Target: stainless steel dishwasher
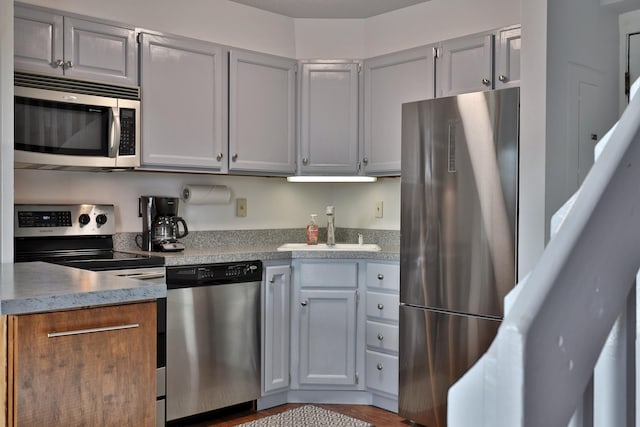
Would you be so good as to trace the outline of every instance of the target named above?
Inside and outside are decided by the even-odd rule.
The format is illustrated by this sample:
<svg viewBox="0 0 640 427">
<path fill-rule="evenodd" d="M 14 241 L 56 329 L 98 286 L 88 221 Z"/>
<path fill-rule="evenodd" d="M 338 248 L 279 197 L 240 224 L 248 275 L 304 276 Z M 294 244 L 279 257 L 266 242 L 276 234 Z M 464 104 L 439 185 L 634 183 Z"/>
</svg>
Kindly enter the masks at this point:
<svg viewBox="0 0 640 427">
<path fill-rule="evenodd" d="M 167 421 L 172 421 L 226 407 L 255 400 L 260 396 L 261 373 L 260 352 L 260 289 L 262 278 L 262 263 L 258 261 L 179 266 L 168 266 L 166 272 L 167 294 L 167 330 L 166 334 L 167 356 L 166 364 L 167 382 L 166 402 L 167 406 Z"/>
</svg>

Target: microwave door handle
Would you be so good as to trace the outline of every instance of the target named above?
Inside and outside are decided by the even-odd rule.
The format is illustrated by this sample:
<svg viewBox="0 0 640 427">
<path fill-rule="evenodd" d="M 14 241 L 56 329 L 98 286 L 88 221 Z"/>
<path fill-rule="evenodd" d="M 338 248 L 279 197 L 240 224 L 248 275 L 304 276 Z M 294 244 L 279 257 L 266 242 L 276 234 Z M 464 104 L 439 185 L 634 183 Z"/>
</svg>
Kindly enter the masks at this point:
<svg viewBox="0 0 640 427">
<path fill-rule="evenodd" d="M 110 111 L 110 134 L 111 136 L 109 146 L 109 157 L 113 158 L 117 157 L 118 152 L 121 133 L 120 119 L 117 107 L 112 107 Z"/>
</svg>

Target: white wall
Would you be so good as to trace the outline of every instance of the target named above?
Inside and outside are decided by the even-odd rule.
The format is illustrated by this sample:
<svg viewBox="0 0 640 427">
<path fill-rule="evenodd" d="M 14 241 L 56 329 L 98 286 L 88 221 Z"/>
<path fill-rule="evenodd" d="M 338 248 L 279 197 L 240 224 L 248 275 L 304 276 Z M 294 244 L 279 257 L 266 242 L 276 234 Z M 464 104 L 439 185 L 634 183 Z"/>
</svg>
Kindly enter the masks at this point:
<svg viewBox="0 0 640 427">
<path fill-rule="evenodd" d="M 334 205 L 336 210 L 336 226 L 341 227 L 398 230 L 399 226 L 400 207 L 399 178 L 386 178 L 376 183 L 336 184 L 287 183 L 284 178 L 269 178 L 214 175 L 137 172 L 94 173 L 54 171 L 15 170 L 15 203 L 114 203 L 116 207 L 117 222 L 116 227 L 119 232 L 138 232 L 141 228 L 141 221 L 137 216 L 139 195 L 150 195 L 179 197 L 184 184 L 226 185 L 231 189 L 232 199 L 229 204 L 213 205 L 189 205 L 181 202 L 179 211 L 192 230 L 215 230 L 305 227 L 312 213 L 317 213 L 320 224 L 324 224 L 326 205 Z M 247 218 L 235 217 L 235 201 L 237 197 L 247 198 Z M 381 220 L 374 217 L 375 202 L 380 200 L 384 202 L 384 215 Z"/>
<path fill-rule="evenodd" d="M 575 119 L 570 114 L 572 103 L 577 102 L 573 93 L 579 75 L 598 84 L 599 102 L 597 122 L 593 124 L 595 134 L 602 136 L 618 118 L 618 14 L 610 9 L 601 7 L 600 0 L 563 0 L 548 2 L 547 24 L 548 34 L 547 53 L 546 146 L 546 206 L 545 210 L 547 237 L 551 215 L 578 189 L 574 166 L 578 156 L 577 147 L 568 131 Z"/>
<path fill-rule="evenodd" d="M 9 0 L 0 0 L 0 169 L 1 173 L 0 178 L 0 262 L 13 262 L 13 176 L 11 172 L 13 168 L 13 33 L 13 2 Z"/>
</svg>

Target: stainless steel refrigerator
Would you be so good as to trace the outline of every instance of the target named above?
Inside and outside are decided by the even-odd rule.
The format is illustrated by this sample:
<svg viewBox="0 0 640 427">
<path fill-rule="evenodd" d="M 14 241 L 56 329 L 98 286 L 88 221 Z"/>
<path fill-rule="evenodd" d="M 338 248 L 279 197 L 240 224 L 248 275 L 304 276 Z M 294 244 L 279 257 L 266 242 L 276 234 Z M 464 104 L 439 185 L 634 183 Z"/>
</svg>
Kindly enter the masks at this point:
<svg viewBox="0 0 640 427">
<path fill-rule="evenodd" d="M 503 314 L 503 298 L 516 282 L 516 266 L 519 112 L 519 88 L 511 88 L 402 104 L 402 123 L 401 238 L 399 388 L 399 414 L 420 424 L 431 427 L 446 427 L 446 404 L 448 388 L 485 352 L 495 335 Z"/>
</svg>

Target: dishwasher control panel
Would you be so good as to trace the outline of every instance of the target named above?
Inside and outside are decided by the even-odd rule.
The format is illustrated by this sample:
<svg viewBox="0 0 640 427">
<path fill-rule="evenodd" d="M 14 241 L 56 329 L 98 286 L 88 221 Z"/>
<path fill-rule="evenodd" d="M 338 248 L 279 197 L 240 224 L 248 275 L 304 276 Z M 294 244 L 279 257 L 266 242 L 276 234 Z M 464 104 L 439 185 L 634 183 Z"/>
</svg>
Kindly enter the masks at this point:
<svg viewBox="0 0 640 427">
<path fill-rule="evenodd" d="M 262 261 L 244 261 L 241 262 L 205 264 L 181 266 L 168 266 L 166 273 L 166 282 L 169 289 L 174 288 L 189 287 L 209 285 L 239 283 L 262 281 Z"/>
</svg>

